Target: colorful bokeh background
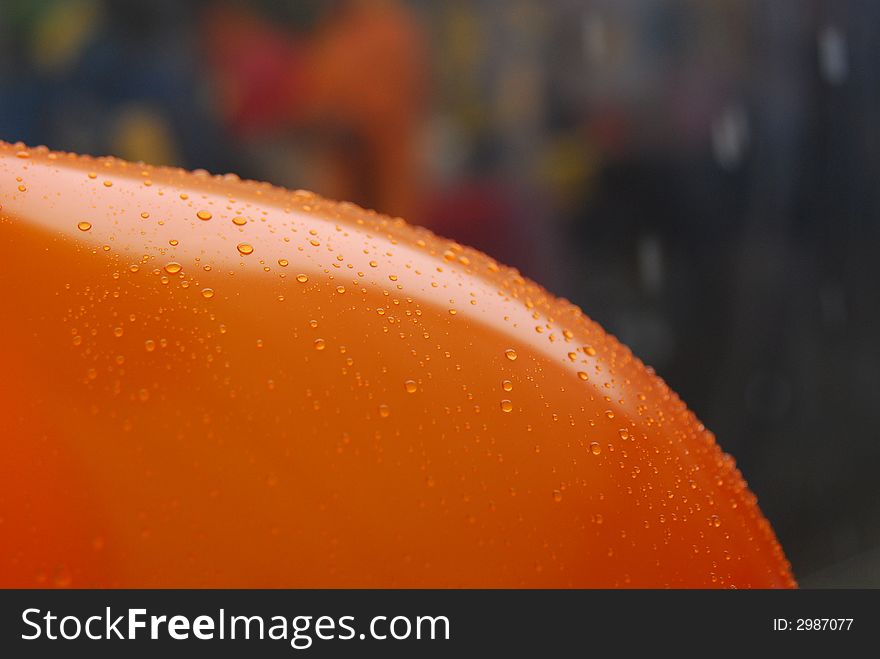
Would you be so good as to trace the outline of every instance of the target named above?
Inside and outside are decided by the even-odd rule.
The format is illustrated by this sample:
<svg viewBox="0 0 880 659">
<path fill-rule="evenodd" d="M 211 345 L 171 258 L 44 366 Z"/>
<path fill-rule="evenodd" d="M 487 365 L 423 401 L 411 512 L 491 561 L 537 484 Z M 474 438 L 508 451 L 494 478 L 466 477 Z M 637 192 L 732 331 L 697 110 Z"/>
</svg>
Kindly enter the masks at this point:
<svg viewBox="0 0 880 659">
<path fill-rule="evenodd" d="M 880 201 L 880 4 L 859 0 L 437 0 L 176 1 L 4 0 L 0 6 L 0 138 L 58 149 L 237 174 L 358 202 L 482 249 L 579 305 L 630 347 L 677 391 L 736 458 L 785 547 L 802 586 L 880 586 Z"/>
</svg>

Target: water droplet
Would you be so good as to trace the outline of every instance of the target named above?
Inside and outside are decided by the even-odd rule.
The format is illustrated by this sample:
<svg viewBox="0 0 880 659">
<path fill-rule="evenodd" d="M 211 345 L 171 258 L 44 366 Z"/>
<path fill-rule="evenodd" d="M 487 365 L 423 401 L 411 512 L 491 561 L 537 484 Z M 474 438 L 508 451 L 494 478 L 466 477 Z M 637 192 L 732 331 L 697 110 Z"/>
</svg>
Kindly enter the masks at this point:
<svg viewBox="0 0 880 659">
<path fill-rule="evenodd" d="M 512 412 L 513 408 L 513 404 L 510 400 L 504 399 L 500 403 L 501 410 L 506 413 Z"/>
<path fill-rule="evenodd" d="M 165 271 L 170 274 L 174 274 L 179 273 L 182 269 L 182 265 L 176 262 L 170 262 L 164 266 Z"/>
<path fill-rule="evenodd" d="M 597 352 L 594 347 L 587 345 L 589 346 L 584 346 L 584 350 L 587 355 L 592 356 L 596 356 Z"/>
<path fill-rule="evenodd" d="M 716 515 L 711 515 L 709 519 L 710 521 L 710 525 L 716 528 L 717 528 L 721 526 L 721 522 L 720 518 Z"/>
<path fill-rule="evenodd" d="M 559 490 L 554 490 L 553 493 L 553 498 L 554 502 L 558 503 L 562 501 L 562 492 Z"/>
<path fill-rule="evenodd" d="M 200 210 L 196 214 L 199 220 L 206 221 L 212 219 L 212 214 L 208 211 L 204 210 Z"/>
<path fill-rule="evenodd" d="M 241 216 L 236 216 L 232 218 L 232 222 L 237 226 L 243 226 L 247 223 L 247 219 Z"/>
<path fill-rule="evenodd" d="M 118 338 L 123 336 L 124 332 L 123 328 L 121 327 L 115 327 L 113 331 L 114 336 Z"/>
<path fill-rule="evenodd" d="M 386 404 L 380 404 L 378 407 L 379 414 L 381 418 L 388 418 L 390 415 L 390 407 Z"/>
<path fill-rule="evenodd" d="M 139 399 L 141 402 L 145 402 L 149 400 L 150 395 L 149 390 L 145 389 L 147 388 L 143 388 L 139 390 Z"/>
<path fill-rule="evenodd" d="M 109 180 L 105 180 L 104 182 L 103 180 L 103 185 L 106 187 L 112 187 L 113 183 Z"/>
<path fill-rule="evenodd" d="M 77 224 L 77 228 L 82 231 L 89 231 L 92 227 L 91 223 L 90 223 L 86 221 L 82 221 Z"/>
<path fill-rule="evenodd" d="M 308 276 L 304 274 L 299 274 L 296 276 L 296 280 L 301 283 L 305 283 L 308 282 Z"/>
<path fill-rule="evenodd" d="M 175 239 L 172 239 L 168 241 L 171 246 L 177 246 L 179 243 L 179 241 Z"/>
<path fill-rule="evenodd" d="M 25 192 L 27 191 L 27 187 L 25 185 L 21 184 L 22 185 L 19 185 L 17 189 L 21 192 Z"/>
<path fill-rule="evenodd" d="M 279 266 L 283 267 L 287 267 L 289 265 L 289 261 L 283 258 L 278 260 L 278 262 Z"/>
<path fill-rule="evenodd" d="M 250 255 L 254 250 L 253 246 L 247 243 L 239 243 L 237 246 L 237 250 L 243 255 Z"/>
<path fill-rule="evenodd" d="M 605 413 L 606 417 L 610 419 L 613 419 L 614 417 L 615 416 L 613 411 L 611 410 L 606 410 Z"/>
<path fill-rule="evenodd" d="M 630 436 L 629 433 L 628 429 L 624 428 L 620 428 L 618 432 L 619 436 L 622 440 L 628 440 Z"/>
<path fill-rule="evenodd" d="M 148 352 L 152 352 L 154 351 L 156 347 L 156 343 L 155 341 L 151 339 L 147 339 L 144 344 L 145 350 Z"/>
<path fill-rule="evenodd" d="M 579 378 L 583 381 L 589 380 L 588 379 L 588 374 L 580 370 L 577 374 Z"/>
<path fill-rule="evenodd" d="M 504 391 L 508 392 L 512 391 L 513 387 L 512 381 L 508 380 L 503 380 L 502 383 L 502 387 Z"/>
<path fill-rule="evenodd" d="M 505 355 L 509 361 L 515 361 L 517 358 L 517 354 L 515 350 L 511 348 L 506 350 L 505 351 Z"/>
<path fill-rule="evenodd" d="M 413 380 L 406 380 L 404 384 L 406 391 L 411 394 L 416 392 L 418 388 L 417 383 Z"/>
<path fill-rule="evenodd" d="M 314 340 L 314 345 L 315 349 L 320 351 L 325 349 L 326 345 L 325 339 L 319 338 Z"/>
<path fill-rule="evenodd" d="M 82 337 L 78 335 L 77 335 L 72 338 L 72 342 L 74 346 L 78 346 L 81 345 L 82 341 Z"/>
<path fill-rule="evenodd" d="M 595 441 L 590 443 L 589 447 L 590 451 L 593 455 L 599 455 L 601 452 L 601 446 L 597 441 L 596 443 Z"/>
<path fill-rule="evenodd" d="M 263 348 L 264 344 L 263 340 L 261 339 L 257 339 L 256 342 L 256 347 L 259 349 Z"/>
<path fill-rule="evenodd" d="M 210 299 L 214 297 L 215 293 L 213 289 L 208 287 L 207 287 L 203 289 L 202 289 L 201 293 L 204 299 Z"/>
<path fill-rule="evenodd" d="M 342 294 L 344 294 L 346 291 L 345 287 L 341 285 L 340 285 L 336 287 L 336 289 L 337 293 Z"/>
</svg>

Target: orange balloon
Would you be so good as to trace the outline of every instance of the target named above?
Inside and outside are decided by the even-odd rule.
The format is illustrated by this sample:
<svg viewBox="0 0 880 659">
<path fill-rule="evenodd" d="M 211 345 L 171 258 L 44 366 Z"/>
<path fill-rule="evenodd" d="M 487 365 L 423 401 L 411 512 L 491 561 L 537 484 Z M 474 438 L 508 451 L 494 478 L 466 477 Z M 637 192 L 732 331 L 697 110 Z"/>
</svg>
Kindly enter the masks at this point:
<svg viewBox="0 0 880 659">
<path fill-rule="evenodd" d="M 578 309 L 485 255 L 395 219 L 314 195 L 221 176 L 1 144 L 0 154 L 0 234 L 5 251 L 0 269 L 6 308 L 2 345 L 0 506 L 0 586 L 16 587 L 791 587 L 790 566 L 733 461 L 664 382 Z"/>
</svg>

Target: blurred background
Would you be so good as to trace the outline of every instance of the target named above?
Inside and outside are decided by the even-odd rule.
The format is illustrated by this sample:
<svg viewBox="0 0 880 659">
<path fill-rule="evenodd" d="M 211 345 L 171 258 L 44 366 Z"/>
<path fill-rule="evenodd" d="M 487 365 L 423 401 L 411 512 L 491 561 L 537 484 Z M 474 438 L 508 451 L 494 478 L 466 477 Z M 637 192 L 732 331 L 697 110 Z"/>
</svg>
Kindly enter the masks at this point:
<svg viewBox="0 0 880 659">
<path fill-rule="evenodd" d="M 395 215 L 484 250 L 580 306 L 657 370 L 733 453 L 780 537 L 802 586 L 880 586 L 880 51 L 880 3 L 863 0 L 412 0 L 195 1 L 3 0 L 0 4 L 0 139 L 80 152 L 225 172 L 345 199 Z"/>
</svg>

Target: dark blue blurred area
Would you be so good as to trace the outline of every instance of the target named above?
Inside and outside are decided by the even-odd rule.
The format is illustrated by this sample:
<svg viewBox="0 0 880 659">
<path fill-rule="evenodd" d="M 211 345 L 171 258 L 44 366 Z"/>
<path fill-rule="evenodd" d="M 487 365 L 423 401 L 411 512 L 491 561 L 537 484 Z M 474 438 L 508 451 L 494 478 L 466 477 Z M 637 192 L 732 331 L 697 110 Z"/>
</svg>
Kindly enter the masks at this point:
<svg viewBox="0 0 880 659">
<path fill-rule="evenodd" d="M 863 0 L 576 0 L 406 2 L 351 0 L 180 2 L 173 1 L 5 0 L 0 7 L 0 140 L 225 172 L 352 200 L 430 227 L 440 233 L 482 249 L 576 303 L 659 372 L 736 457 L 805 586 L 880 586 L 880 283 L 880 66 L 880 4 Z"/>
</svg>

